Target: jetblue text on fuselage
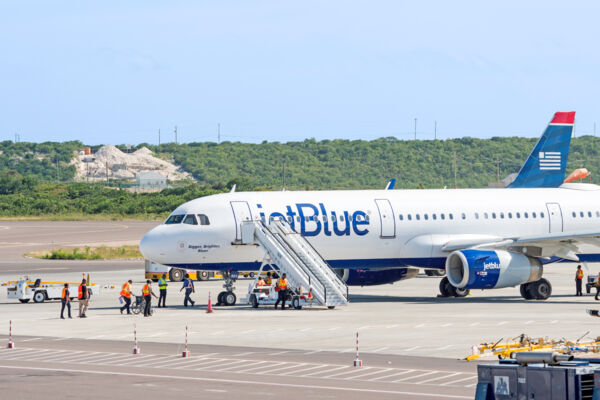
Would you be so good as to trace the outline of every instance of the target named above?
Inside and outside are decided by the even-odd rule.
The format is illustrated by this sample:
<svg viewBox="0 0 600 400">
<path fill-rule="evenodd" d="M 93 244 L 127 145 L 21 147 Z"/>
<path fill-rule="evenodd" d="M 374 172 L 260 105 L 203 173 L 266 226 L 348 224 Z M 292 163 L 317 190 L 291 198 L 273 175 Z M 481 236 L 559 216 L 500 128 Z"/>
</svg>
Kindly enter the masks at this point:
<svg viewBox="0 0 600 400">
<path fill-rule="evenodd" d="M 365 227 L 370 224 L 367 214 L 363 211 L 358 210 L 353 212 L 347 211 L 335 212 L 337 211 L 327 211 L 324 203 L 318 203 L 318 206 L 308 203 L 296 203 L 294 207 L 287 204 L 285 213 L 279 212 L 272 212 L 269 216 L 269 220 L 276 219 L 283 219 L 288 221 L 295 231 L 298 222 L 296 217 L 299 217 L 300 232 L 302 236 L 317 236 L 322 232 L 326 237 L 331 235 L 342 236 L 350 235 L 352 230 L 357 235 L 361 236 L 365 235 L 370 231 Z M 266 216 L 261 204 L 257 204 L 262 221 L 266 221 Z"/>
</svg>

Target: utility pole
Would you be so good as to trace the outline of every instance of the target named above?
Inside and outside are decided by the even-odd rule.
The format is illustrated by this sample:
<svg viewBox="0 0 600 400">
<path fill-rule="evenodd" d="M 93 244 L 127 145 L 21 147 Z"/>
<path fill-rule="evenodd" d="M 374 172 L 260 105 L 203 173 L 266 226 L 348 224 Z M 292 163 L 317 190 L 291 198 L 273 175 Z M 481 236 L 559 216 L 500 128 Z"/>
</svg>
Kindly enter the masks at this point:
<svg viewBox="0 0 600 400">
<path fill-rule="evenodd" d="M 177 134 L 177 126 L 175 126 L 174 129 L 175 142 L 176 144 L 178 143 Z"/>
<path fill-rule="evenodd" d="M 417 137 L 417 118 L 414 118 L 414 138 L 416 141 Z"/>
<path fill-rule="evenodd" d="M 220 123 L 218 123 L 217 130 L 217 136 L 218 142 L 216 143 L 220 144 Z"/>
<path fill-rule="evenodd" d="M 160 127 L 158 130 L 158 145 L 162 144 L 161 143 L 161 136 Z"/>
<path fill-rule="evenodd" d="M 438 139 L 437 138 L 437 121 L 434 121 L 434 140 Z"/>
<path fill-rule="evenodd" d="M 457 169 L 456 156 L 456 152 L 453 152 L 453 161 L 454 179 L 454 188 L 457 189 Z"/>
</svg>

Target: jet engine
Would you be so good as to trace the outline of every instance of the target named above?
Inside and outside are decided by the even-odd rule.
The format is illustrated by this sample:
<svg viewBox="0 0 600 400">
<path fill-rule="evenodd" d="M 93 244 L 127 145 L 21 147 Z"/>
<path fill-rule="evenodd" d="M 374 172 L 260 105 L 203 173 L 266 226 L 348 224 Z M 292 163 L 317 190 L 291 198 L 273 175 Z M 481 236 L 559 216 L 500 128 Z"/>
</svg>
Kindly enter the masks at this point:
<svg viewBox="0 0 600 400">
<path fill-rule="evenodd" d="M 349 286 L 365 286 L 386 284 L 390 284 L 401 280 L 413 278 L 418 274 L 418 269 L 414 268 L 395 268 L 391 269 L 381 269 L 377 270 L 357 269 L 336 269 L 334 270 L 343 281 Z"/>
<path fill-rule="evenodd" d="M 486 289 L 512 287 L 517 285 L 540 280 L 543 272 L 542 264 L 538 259 L 526 256 L 522 254 L 503 250 L 484 250 L 466 249 L 452 252 L 447 258 L 445 267 L 449 282 L 455 287 L 467 289 Z"/>
</svg>

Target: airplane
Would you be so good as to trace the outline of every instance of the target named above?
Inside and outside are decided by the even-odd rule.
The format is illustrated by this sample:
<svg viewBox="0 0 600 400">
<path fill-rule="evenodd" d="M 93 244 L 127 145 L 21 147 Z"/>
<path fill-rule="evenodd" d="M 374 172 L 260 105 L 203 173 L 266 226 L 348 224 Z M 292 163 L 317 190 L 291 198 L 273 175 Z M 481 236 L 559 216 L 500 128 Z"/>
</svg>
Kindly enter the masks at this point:
<svg viewBox="0 0 600 400">
<path fill-rule="evenodd" d="M 394 190 L 369 190 L 230 192 L 203 197 L 185 203 L 175 209 L 164 222 L 147 233 L 140 242 L 140 249 L 145 258 L 168 266 L 196 270 L 222 271 L 227 279 L 230 272 L 258 270 L 266 252 L 259 247 L 242 244 L 242 224 L 246 221 L 283 221 L 303 236 L 349 286 L 387 284 L 415 277 L 419 268 L 443 271 L 447 274 L 440 282 L 440 294 L 444 297 L 464 297 L 473 289 L 491 289 L 519 286 L 522 298 L 544 300 L 551 296 L 552 286 L 543 276 L 544 265 L 556 262 L 600 262 L 600 186 L 580 183 L 563 184 L 575 112 L 556 112 L 514 181 L 506 188 Z M 233 286 L 228 282 L 225 289 L 232 294 Z"/>
</svg>

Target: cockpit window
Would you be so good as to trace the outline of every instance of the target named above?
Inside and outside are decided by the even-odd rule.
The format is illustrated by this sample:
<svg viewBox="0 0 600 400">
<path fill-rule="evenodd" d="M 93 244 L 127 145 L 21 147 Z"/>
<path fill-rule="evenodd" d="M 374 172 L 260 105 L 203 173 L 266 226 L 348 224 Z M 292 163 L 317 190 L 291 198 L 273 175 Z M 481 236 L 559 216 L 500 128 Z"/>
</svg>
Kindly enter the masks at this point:
<svg viewBox="0 0 600 400">
<path fill-rule="evenodd" d="M 169 216 L 167 220 L 166 219 L 165 224 L 177 224 L 181 223 L 184 218 L 185 215 L 184 214 L 180 214 L 178 215 L 173 215 Z"/>
<path fill-rule="evenodd" d="M 195 215 L 191 214 L 189 214 L 184 218 L 183 223 L 185 224 L 194 225 L 198 225 Z"/>
<path fill-rule="evenodd" d="M 210 225 L 210 222 L 208 216 L 204 214 L 198 214 L 198 217 L 201 225 Z"/>
</svg>

